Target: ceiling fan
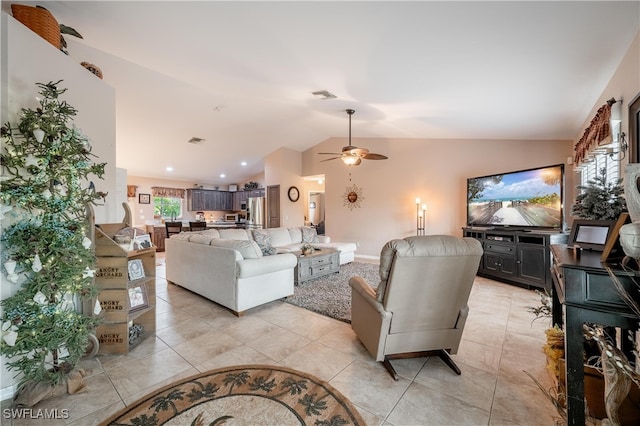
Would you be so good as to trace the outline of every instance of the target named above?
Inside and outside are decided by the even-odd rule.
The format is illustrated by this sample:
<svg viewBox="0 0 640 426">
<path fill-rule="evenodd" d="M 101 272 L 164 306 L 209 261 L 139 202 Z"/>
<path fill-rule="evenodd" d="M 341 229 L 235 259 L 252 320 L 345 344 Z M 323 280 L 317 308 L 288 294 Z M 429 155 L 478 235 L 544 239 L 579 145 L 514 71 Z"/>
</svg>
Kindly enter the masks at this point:
<svg viewBox="0 0 640 426">
<path fill-rule="evenodd" d="M 362 159 L 375 160 L 384 160 L 389 157 L 383 155 L 369 152 L 369 150 L 363 148 L 359 148 L 351 144 L 351 117 L 356 111 L 352 109 L 345 109 L 349 117 L 349 145 L 342 148 L 341 153 L 318 153 L 321 155 L 334 155 L 335 157 L 330 158 L 320 161 L 328 161 L 336 159 L 341 159 L 346 165 L 353 166 L 358 166 L 362 161 Z"/>
</svg>

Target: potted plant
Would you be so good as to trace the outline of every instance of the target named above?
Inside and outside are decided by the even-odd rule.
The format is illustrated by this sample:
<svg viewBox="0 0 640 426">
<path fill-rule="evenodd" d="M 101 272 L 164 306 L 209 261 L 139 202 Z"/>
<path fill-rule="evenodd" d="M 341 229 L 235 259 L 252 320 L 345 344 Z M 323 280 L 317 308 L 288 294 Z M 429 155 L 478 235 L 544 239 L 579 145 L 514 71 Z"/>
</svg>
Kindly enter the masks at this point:
<svg viewBox="0 0 640 426">
<path fill-rule="evenodd" d="M 618 179 L 613 183 L 607 181 L 607 171 L 604 167 L 599 170 L 599 174 L 593 179 L 588 181 L 586 185 L 580 185 L 576 187 L 580 192 L 576 197 L 575 203 L 571 208 L 571 214 L 579 218 L 593 220 L 617 220 L 622 212 L 626 210 L 626 202 L 624 196 L 624 188 L 622 185 L 622 179 Z"/>
</svg>

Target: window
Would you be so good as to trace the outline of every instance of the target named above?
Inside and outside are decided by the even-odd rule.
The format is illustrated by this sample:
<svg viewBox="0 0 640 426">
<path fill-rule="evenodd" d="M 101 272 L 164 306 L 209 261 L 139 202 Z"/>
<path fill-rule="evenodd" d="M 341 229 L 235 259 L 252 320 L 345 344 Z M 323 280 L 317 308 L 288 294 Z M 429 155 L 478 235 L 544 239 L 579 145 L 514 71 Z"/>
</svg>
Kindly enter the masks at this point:
<svg viewBox="0 0 640 426">
<path fill-rule="evenodd" d="M 581 184 L 586 186 L 588 181 L 591 181 L 601 174 L 602 168 L 605 168 L 607 172 L 606 177 L 608 183 L 615 184 L 621 175 L 620 170 L 620 162 L 617 158 L 621 156 L 617 152 L 619 148 L 614 145 L 614 150 L 616 153 L 612 156 L 606 152 L 594 152 L 591 156 L 591 160 L 584 163 L 579 166 L 579 169 L 581 173 Z"/>
<path fill-rule="evenodd" d="M 178 218 L 182 216 L 182 198 L 164 197 L 154 197 L 154 215 L 158 215 L 162 218 L 172 220 Z"/>
</svg>

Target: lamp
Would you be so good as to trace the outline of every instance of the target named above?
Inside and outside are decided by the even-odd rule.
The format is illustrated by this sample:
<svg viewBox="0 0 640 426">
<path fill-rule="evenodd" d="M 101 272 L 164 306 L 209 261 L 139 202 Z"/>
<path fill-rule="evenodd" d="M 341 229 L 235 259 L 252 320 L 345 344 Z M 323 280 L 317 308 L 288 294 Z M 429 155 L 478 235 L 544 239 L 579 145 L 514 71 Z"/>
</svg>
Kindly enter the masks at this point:
<svg viewBox="0 0 640 426">
<path fill-rule="evenodd" d="M 416 224 L 417 231 L 417 235 L 425 235 L 426 208 L 426 204 L 420 205 L 421 200 L 418 196 L 416 199 L 416 214 L 417 226 Z"/>
<path fill-rule="evenodd" d="M 315 209 L 316 207 L 316 203 L 317 202 L 314 201 L 310 202 L 309 207 L 311 209 Z"/>
<path fill-rule="evenodd" d="M 352 165 L 356 165 L 357 162 L 358 164 L 360 159 L 357 155 L 351 154 L 344 154 L 341 158 L 344 163 L 345 164 L 350 166 Z"/>
</svg>

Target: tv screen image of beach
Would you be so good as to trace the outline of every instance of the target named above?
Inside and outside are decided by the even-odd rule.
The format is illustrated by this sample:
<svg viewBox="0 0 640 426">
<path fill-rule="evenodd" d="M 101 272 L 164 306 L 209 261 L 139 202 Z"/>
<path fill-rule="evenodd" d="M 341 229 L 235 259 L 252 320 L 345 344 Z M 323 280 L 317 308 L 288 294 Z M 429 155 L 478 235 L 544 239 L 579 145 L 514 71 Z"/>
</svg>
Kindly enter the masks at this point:
<svg viewBox="0 0 640 426">
<path fill-rule="evenodd" d="M 562 203 L 563 165 L 552 166 L 468 179 L 468 198 L 467 213 L 468 225 L 489 225 L 555 228 L 560 228 L 562 224 Z"/>
</svg>

